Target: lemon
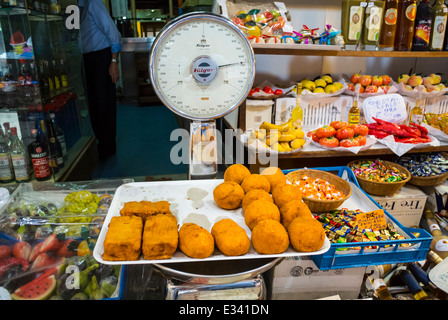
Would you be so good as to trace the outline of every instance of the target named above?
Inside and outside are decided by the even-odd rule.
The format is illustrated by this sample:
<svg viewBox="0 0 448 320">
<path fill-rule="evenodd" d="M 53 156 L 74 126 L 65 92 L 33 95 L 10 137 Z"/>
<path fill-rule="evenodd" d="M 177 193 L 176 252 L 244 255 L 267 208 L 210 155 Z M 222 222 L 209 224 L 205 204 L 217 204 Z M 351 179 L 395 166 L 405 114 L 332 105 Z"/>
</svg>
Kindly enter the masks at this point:
<svg viewBox="0 0 448 320">
<path fill-rule="evenodd" d="M 328 84 L 327 83 L 324 79 L 321 78 L 314 81 L 314 82 L 317 88 L 318 87 L 324 87 Z"/>
</svg>

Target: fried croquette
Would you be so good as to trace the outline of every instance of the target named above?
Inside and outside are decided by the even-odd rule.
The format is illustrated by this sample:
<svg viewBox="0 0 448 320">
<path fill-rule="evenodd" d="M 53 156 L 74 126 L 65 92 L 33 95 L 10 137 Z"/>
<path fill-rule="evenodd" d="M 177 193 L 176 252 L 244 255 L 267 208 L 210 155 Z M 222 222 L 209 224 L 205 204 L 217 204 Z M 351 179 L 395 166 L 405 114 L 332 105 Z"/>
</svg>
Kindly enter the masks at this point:
<svg viewBox="0 0 448 320">
<path fill-rule="evenodd" d="M 252 244 L 256 252 L 260 254 L 278 254 L 282 253 L 288 249 L 290 243 L 288 234 L 286 230 L 283 225 L 279 222 L 275 220 L 270 219 L 266 219 L 258 223 L 254 228 L 251 235 Z"/>
<path fill-rule="evenodd" d="M 281 218 L 280 222 L 284 225 L 285 228 L 288 228 L 289 225 L 294 218 L 302 216 L 309 217 L 313 216 L 312 215 L 311 211 L 308 206 L 308 205 L 301 200 L 293 200 L 283 205 L 280 209 Z"/>
<path fill-rule="evenodd" d="M 214 248 L 214 239 L 210 232 L 198 225 L 194 223 L 186 223 L 181 226 L 179 233 L 179 247 L 182 252 L 188 256 L 192 258 L 204 259 L 212 255 Z"/>
<path fill-rule="evenodd" d="M 159 214 L 171 214 L 170 207 L 170 203 L 166 201 L 156 201 L 158 202 L 145 201 L 132 201 L 124 203 L 123 207 L 120 211 L 120 215 L 125 216 L 131 216 L 133 215 L 141 217 L 145 221 L 148 216 Z"/>
<path fill-rule="evenodd" d="M 147 218 L 145 222 L 143 234 L 142 250 L 144 258 L 148 260 L 170 259 L 175 252 L 178 246 L 178 226 L 176 217 L 173 215 L 154 215 Z"/>
<path fill-rule="evenodd" d="M 241 184 L 242 188 L 243 188 L 245 193 L 247 193 L 252 190 L 257 189 L 261 189 L 267 192 L 271 191 L 270 190 L 270 185 L 269 181 L 265 176 L 258 174 L 251 174 L 251 175 L 245 178 Z"/>
<path fill-rule="evenodd" d="M 235 182 L 231 181 L 225 181 L 217 186 L 213 191 L 213 196 L 216 203 L 220 208 L 226 209 L 235 209 L 240 207 L 242 203 L 245 193 L 243 189 L 240 185 Z"/>
<path fill-rule="evenodd" d="M 254 189 L 245 194 L 245 195 L 242 202 L 242 207 L 244 211 L 246 210 L 247 206 L 255 200 L 264 199 L 273 203 L 274 202 L 270 194 L 267 192 L 261 189 Z"/>
<path fill-rule="evenodd" d="M 229 256 L 238 256 L 246 254 L 250 248 L 250 240 L 245 231 L 245 230 L 234 221 L 230 219 L 222 219 L 214 224 L 211 230 L 211 233 L 214 238 L 216 246 L 224 255 Z"/>
<path fill-rule="evenodd" d="M 248 168 L 241 164 L 233 164 L 226 169 L 224 173 L 224 181 L 232 181 L 241 184 L 245 177 L 252 175 Z"/>
<path fill-rule="evenodd" d="M 261 220 L 270 219 L 280 221 L 280 212 L 277 206 L 273 203 L 267 200 L 260 199 L 262 200 L 256 200 L 247 206 L 246 210 L 244 213 L 245 222 L 251 231 Z"/>
<path fill-rule="evenodd" d="M 113 261 L 136 260 L 139 258 L 141 251 L 141 244 L 143 225 L 143 219 L 137 216 L 115 216 L 110 219 L 109 227 L 104 242 L 104 249 L 103 258 L 104 260 Z"/>
<path fill-rule="evenodd" d="M 325 239 L 325 232 L 320 222 L 315 219 L 311 217 L 297 217 L 289 224 L 288 231 L 290 239 L 291 244 L 293 248 L 300 252 L 313 252 L 319 250 L 323 246 Z"/>
<path fill-rule="evenodd" d="M 268 180 L 270 183 L 270 193 L 272 193 L 274 188 L 278 186 L 286 184 L 286 177 L 282 171 L 277 167 L 269 167 L 264 169 L 261 173 L 261 175 L 265 176 Z"/>
<path fill-rule="evenodd" d="M 284 184 L 286 185 L 279 186 L 274 189 L 272 195 L 275 204 L 280 208 L 287 203 L 293 200 L 301 200 L 302 196 L 301 192 L 299 188 L 293 185 L 289 184 Z"/>
</svg>

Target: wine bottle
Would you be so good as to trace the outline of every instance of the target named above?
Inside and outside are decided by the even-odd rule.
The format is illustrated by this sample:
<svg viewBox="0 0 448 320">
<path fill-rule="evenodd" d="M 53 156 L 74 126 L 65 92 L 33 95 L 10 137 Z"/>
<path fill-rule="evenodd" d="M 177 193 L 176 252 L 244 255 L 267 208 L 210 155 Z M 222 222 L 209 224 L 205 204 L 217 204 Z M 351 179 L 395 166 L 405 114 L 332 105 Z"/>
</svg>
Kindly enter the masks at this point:
<svg viewBox="0 0 448 320">
<path fill-rule="evenodd" d="M 64 167 L 64 160 L 62 148 L 55 131 L 51 118 L 47 120 L 48 134 L 50 153 L 51 153 L 50 157 L 56 159 L 57 166 L 59 169 Z"/>
<path fill-rule="evenodd" d="M 56 153 L 54 149 L 52 150 L 52 146 L 54 148 L 54 144 L 51 144 L 49 135 L 44 120 L 40 120 L 41 136 L 42 141 L 43 145 L 47 146 L 48 154 L 48 159 L 50 168 L 54 175 L 55 174 L 59 172 L 59 170 L 56 155 Z"/>
<path fill-rule="evenodd" d="M 430 231 L 433 236 L 433 239 L 430 246 L 431 250 L 438 254 L 444 260 L 448 255 L 448 236 L 443 234 L 437 221 L 434 216 L 434 213 L 429 209 L 424 209 L 424 215 L 427 221 Z"/>
<path fill-rule="evenodd" d="M 27 156 L 25 148 L 22 142 L 19 138 L 17 134 L 17 128 L 12 126 L 11 131 L 11 146 L 10 150 L 13 167 L 14 171 L 15 181 L 19 183 L 22 182 L 26 182 L 30 181 L 30 177 L 27 166 Z"/>
<path fill-rule="evenodd" d="M 410 271 L 406 269 L 407 270 L 400 270 L 399 275 L 401 279 L 406 285 L 409 289 L 413 295 L 415 300 L 426 300 L 429 298 L 425 291 L 421 287 L 416 279 Z"/>
<path fill-rule="evenodd" d="M 431 33 L 432 21 L 433 12 L 428 0 L 422 0 L 417 7 L 417 12 L 415 21 L 414 40 L 413 38 L 412 51 L 426 51 L 429 49 L 429 45 Z"/>
<path fill-rule="evenodd" d="M 67 149 L 65 139 L 65 135 L 63 129 L 57 124 L 56 119 L 55 113 L 51 112 L 49 114 L 51 121 L 52 119 L 53 127 L 54 129 L 58 140 L 61 146 L 64 159 L 67 159 Z"/>
<path fill-rule="evenodd" d="M 51 172 L 48 159 L 47 146 L 43 144 L 40 138 L 39 140 L 38 132 L 36 128 L 31 130 L 34 141 L 29 144 L 28 148 L 30 156 L 31 156 L 34 173 L 36 180 L 41 181 L 49 180 L 51 177 Z"/>
</svg>

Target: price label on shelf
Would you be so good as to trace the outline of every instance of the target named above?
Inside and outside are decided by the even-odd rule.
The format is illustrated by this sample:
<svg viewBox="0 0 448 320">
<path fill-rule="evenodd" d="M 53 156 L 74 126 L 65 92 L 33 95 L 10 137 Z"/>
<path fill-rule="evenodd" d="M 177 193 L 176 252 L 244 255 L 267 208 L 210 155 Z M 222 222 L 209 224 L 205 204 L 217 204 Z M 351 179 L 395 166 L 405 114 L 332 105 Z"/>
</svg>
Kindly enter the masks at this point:
<svg viewBox="0 0 448 320">
<path fill-rule="evenodd" d="M 387 224 L 384 213 L 384 210 L 381 209 L 373 211 L 358 214 L 356 218 L 357 218 L 358 229 L 360 230 L 369 229 L 373 231 L 378 231 L 382 229 L 386 229 L 387 228 Z"/>
<path fill-rule="evenodd" d="M 372 123 L 377 122 L 372 118 L 377 118 L 394 123 L 401 123 L 407 119 L 407 113 L 405 101 L 401 95 L 392 93 L 393 94 L 387 94 L 369 97 L 364 100 L 362 106 L 365 117 L 367 123 Z"/>
</svg>

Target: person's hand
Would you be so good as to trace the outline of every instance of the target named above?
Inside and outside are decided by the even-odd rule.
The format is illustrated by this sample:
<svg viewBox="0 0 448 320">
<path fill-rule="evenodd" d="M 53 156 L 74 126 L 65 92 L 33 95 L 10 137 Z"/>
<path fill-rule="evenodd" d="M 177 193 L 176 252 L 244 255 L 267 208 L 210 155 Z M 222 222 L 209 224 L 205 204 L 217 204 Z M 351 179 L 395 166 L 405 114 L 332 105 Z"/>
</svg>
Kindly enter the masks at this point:
<svg viewBox="0 0 448 320">
<path fill-rule="evenodd" d="M 109 69 L 109 74 L 111 78 L 113 83 L 116 84 L 119 78 L 119 72 L 118 63 L 115 62 L 111 62 Z"/>
</svg>

